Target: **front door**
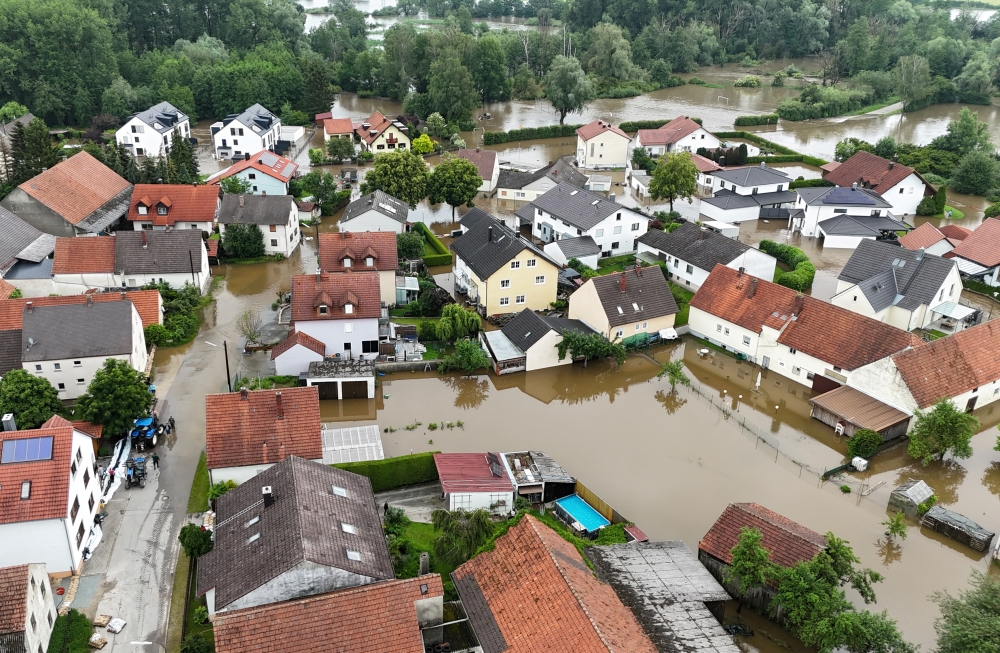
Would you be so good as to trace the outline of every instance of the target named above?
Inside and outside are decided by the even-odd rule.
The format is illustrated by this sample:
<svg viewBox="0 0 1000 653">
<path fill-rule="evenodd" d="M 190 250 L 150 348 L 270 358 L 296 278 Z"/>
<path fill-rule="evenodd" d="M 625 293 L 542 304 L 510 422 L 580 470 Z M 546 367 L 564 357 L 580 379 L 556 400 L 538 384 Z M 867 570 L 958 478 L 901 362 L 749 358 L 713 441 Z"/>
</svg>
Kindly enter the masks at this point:
<svg viewBox="0 0 1000 653">
<path fill-rule="evenodd" d="M 761 365 L 763 369 L 769 369 L 769 364 L 770 360 L 768 356 L 763 356 Z"/>
<path fill-rule="evenodd" d="M 966 407 L 966 413 L 971 413 L 974 411 L 977 401 L 978 397 L 973 397 L 969 399 Z"/>
<path fill-rule="evenodd" d="M 540 237 L 543 242 L 550 242 L 552 235 L 551 225 L 543 222 L 540 225 Z"/>
</svg>

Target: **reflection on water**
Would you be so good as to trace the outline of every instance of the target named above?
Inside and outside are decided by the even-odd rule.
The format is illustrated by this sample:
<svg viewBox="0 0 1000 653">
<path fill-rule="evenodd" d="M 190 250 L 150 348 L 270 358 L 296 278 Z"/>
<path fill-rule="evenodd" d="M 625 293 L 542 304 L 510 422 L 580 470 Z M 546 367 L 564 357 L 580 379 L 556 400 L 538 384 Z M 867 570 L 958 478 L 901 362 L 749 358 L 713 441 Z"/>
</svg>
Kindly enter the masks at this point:
<svg viewBox="0 0 1000 653">
<path fill-rule="evenodd" d="M 938 499 L 938 503 L 945 507 L 958 502 L 958 491 L 965 481 L 967 470 L 958 462 L 954 460 L 933 461 L 926 466 L 919 462 L 913 462 L 908 466 L 898 471 L 896 486 L 900 485 L 910 479 L 923 480 L 931 487 Z"/>
</svg>

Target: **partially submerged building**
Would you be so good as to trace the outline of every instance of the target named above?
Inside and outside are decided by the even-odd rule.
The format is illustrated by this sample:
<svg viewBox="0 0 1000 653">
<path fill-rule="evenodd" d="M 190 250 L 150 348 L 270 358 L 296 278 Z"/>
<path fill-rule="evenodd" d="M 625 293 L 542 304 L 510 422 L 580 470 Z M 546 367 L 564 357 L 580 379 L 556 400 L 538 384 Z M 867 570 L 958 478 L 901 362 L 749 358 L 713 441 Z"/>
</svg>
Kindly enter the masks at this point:
<svg viewBox="0 0 1000 653">
<path fill-rule="evenodd" d="M 921 525 L 946 535 L 950 538 L 967 545 L 977 551 L 985 551 L 989 546 L 995 534 L 963 515 L 939 506 L 933 506 L 926 512 L 921 520 Z"/>
<path fill-rule="evenodd" d="M 489 453 L 442 453 L 434 454 L 434 462 L 438 472 L 439 480 L 447 509 L 451 511 L 459 509 L 469 511 L 484 509 L 495 515 L 506 515 L 512 512 L 516 496 L 514 486 L 506 470 L 500 461 L 499 454 Z"/>
<path fill-rule="evenodd" d="M 891 492 L 889 500 L 889 505 L 898 509 L 908 516 L 915 519 L 918 517 L 920 505 L 934 495 L 933 491 L 924 481 L 911 478 Z"/>
<path fill-rule="evenodd" d="M 574 493 L 577 481 L 553 459 L 540 451 L 526 451 L 513 453 L 504 453 L 499 456 L 516 487 L 519 496 L 523 496 L 532 503 L 547 503 Z"/>
</svg>

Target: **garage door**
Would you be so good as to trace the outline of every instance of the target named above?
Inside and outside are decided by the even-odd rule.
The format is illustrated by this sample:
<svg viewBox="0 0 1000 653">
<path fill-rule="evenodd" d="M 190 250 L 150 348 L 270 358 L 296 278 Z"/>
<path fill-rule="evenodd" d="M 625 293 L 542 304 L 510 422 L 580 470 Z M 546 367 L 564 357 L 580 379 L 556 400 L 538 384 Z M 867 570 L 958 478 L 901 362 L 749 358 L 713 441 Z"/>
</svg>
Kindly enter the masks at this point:
<svg viewBox="0 0 1000 653">
<path fill-rule="evenodd" d="M 368 383 L 365 381 L 344 381 L 342 384 L 343 399 L 368 399 Z"/>
<path fill-rule="evenodd" d="M 337 386 L 337 382 L 321 382 L 313 384 L 318 387 L 319 400 L 334 400 L 338 399 Z"/>
</svg>

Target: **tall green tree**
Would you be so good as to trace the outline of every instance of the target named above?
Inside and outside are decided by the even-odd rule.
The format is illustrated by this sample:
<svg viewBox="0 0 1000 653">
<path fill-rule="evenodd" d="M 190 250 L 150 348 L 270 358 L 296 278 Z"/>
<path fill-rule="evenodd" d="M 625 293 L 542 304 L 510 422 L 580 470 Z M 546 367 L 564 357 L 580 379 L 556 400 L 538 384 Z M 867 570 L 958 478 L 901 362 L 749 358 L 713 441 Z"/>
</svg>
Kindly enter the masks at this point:
<svg viewBox="0 0 1000 653">
<path fill-rule="evenodd" d="M 189 141 L 180 134 L 179 130 L 174 129 L 172 136 L 172 145 L 167 157 L 168 172 L 167 177 L 167 183 L 176 184 L 190 184 L 199 182 L 199 165 L 194 148 Z"/>
<path fill-rule="evenodd" d="M 227 259 L 234 260 L 248 260 L 263 257 L 265 253 L 264 242 L 264 235 L 259 226 L 255 224 L 237 224 L 227 224 L 222 237 L 222 248 Z"/>
<path fill-rule="evenodd" d="M 311 195 L 321 210 L 321 215 L 332 215 L 350 196 L 350 190 L 346 189 L 342 191 L 338 190 L 337 182 L 331 173 L 318 170 L 314 170 L 304 176 L 301 181 L 302 189 L 307 193 Z"/>
<path fill-rule="evenodd" d="M 759 529 L 748 527 L 742 527 L 740 533 L 738 541 L 731 551 L 732 561 L 725 571 L 725 581 L 737 583 L 741 609 L 748 593 L 764 587 L 776 574 L 775 564 L 770 561 L 770 551 L 763 546 L 762 541 L 763 536 Z"/>
<path fill-rule="evenodd" d="M 564 124 L 566 114 L 574 112 L 581 112 L 594 95 L 593 87 L 576 58 L 560 56 L 555 58 L 546 75 L 546 97 L 560 116 L 560 124 Z"/>
<path fill-rule="evenodd" d="M 152 399 L 147 379 L 144 374 L 135 370 L 127 360 L 107 359 L 101 368 L 96 372 L 85 393 L 78 398 L 75 413 L 79 418 L 104 427 L 106 431 L 113 436 L 127 433 L 137 418 L 147 414 Z"/>
<path fill-rule="evenodd" d="M 978 113 L 970 111 L 966 106 L 960 110 L 957 120 L 949 121 L 946 134 L 932 140 L 932 147 L 949 151 L 964 155 L 974 150 L 982 150 L 992 153 L 994 149 L 989 131 L 989 127 L 987 123 L 978 119 Z"/>
<path fill-rule="evenodd" d="M 457 565 L 471 558 L 479 548 L 487 542 L 494 533 L 494 527 L 488 511 L 482 509 L 467 511 L 459 509 L 454 511 L 436 510 L 432 512 L 432 521 L 435 531 L 440 533 L 434 544 L 434 553 L 442 560 Z"/>
<path fill-rule="evenodd" d="M 631 46 L 625 36 L 626 32 L 621 28 L 606 22 L 601 22 L 590 30 L 589 35 L 590 46 L 585 57 L 585 64 L 588 71 L 602 77 L 625 81 L 643 78 L 643 71 L 633 63 Z"/>
<path fill-rule="evenodd" d="M 955 597 L 946 592 L 937 592 L 931 597 L 939 606 L 942 615 L 934 623 L 937 636 L 937 653 L 993 653 L 1000 650 L 1000 578 L 973 570 L 968 588 Z"/>
<path fill-rule="evenodd" d="M 1000 176 L 1000 164 L 993 155 L 984 150 L 973 150 L 963 155 L 955 169 L 949 182 L 949 186 L 960 193 L 975 195 L 984 195 L 992 189 L 997 187 Z"/>
<path fill-rule="evenodd" d="M 18 124 L 11 133 L 11 147 L 10 158 L 12 162 L 10 175 L 13 182 L 18 184 L 39 174 L 45 169 L 53 167 L 61 160 L 60 148 L 53 143 L 48 128 L 42 119 L 36 117 L 26 125 Z"/>
<path fill-rule="evenodd" d="M 443 307 L 441 311 L 441 317 L 436 327 L 437 339 L 449 342 L 473 336 L 481 330 L 482 325 L 480 316 L 474 311 L 465 308 L 457 304 L 450 304 Z"/>
<path fill-rule="evenodd" d="M 461 371 L 467 373 L 490 367 L 490 359 L 477 340 L 458 340 L 455 345 L 455 351 L 443 359 L 439 365 L 439 372 L 444 373 L 452 371 Z M 438 334 L 438 338 L 442 337 Z"/>
<path fill-rule="evenodd" d="M 10 122 L 25 115 L 29 112 L 28 108 L 21 104 L 15 101 L 10 101 L 1 106 L 0 107 L 0 124 Z"/>
<path fill-rule="evenodd" d="M 895 77 L 896 93 L 902 98 L 904 109 L 908 105 L 918 102 L 926 98 L 933 90 L 929 65 L 927 59 L 918 55 L 908 55 L 900 58 L 895 69 Z"/>
<path fill-rule="evenodd" d="M 330 139 L 327 145 L 327 154 L 335 161 L 339 163 L 345 160 L 353 159 L 355 155 L 355 148 L 353 138 L 339 138 L 335 137 Z"/>
<path fill-rule="evenodd" d="M 435 205 L 443 201 L 452 206 L 454 221 L 456 207 L 464 204 L 470 207 L 474 206 L 473 202 L 482 183 L 477 166 L 466 159 L 445 155 L 445 159 L 433 170 L 429 177 L 427 186 L 430 202 Z"/>
<path fill-rule="evenodd" d="M 627 351 L 617 337 L 613 342 L 609 340 L 601 334 L 592 332 L 586 334 L 575 331 L 564 330 L 561 334 L 561 338 L 556 346 L 560 362 L 568 355 L 573 359 L 584 358 L 584 368 L 589 360 L 594 359 L 614 358 L 618 365 L 623 364 L 627 357 Z"/>
<path fill-rule="evenodd" d="M 909 436 L 908 454 L 922 461 L 924 465 L 947 454 L 951 454 L 954 458 L 968 458 L 972 455 L 971 440 L 978 429 L 980 423 L 976 417 L 957 408 L 948 398 L 937 401 L 929 411 L 915 411 L 915 424 Z"/>
<path fill-rule="evenodd" d="M 448 120 L 455 121 L 469 119 L 481 100 L 476 92 L 476 84 L 468 69 L 464 66 L 458 56 L 452 53 L 446 53 L 443 57 L 431 63 L 428 81 L 428 90 L 433 108 Z"/>
<path fill-rule="evenodd" d="M 250 194 L 253 185 L 247 180 L 245 180 L 235 175 L 232 175 L 221 180 L 219 184 L 222 189 L 224 194 Z"/>
<path fill-rule="evenodd" d="M 506 54 L 498 39 L 490 34 L 477 39 L 473 60 L 472 72 L 476 89 L 484 102 L 489 103 L 509 99 L 513 83 L 507 71 Z"/>
<path fill-rule="evenodd" d="M 317 57 L 312 56 L 303 58 L 301 66 L 304 88 L 302 100 L 302 107 L 311 120 L 315 114 L 330 111 L 335 95 L 335 89 L 332 83 L 330 74 L 325 63 Z"/>
<path fill-rule="evenodd" d="M 37 428 L 54 415 L 66 416 L 66 410 L 59 399 L 57 391 L 45 377 L 31 375 L 23 369 L 13 369 L 0 379 L 0 414 L 13 414 L 18 428 L 23 430 Z"/>
<path fill-rule="evenodd" d="M 650 195 L 653 200 L 664 199 L 669 201 L 670 211 L 674 210 L 674 202 L 679 199 L 685 199 L 690 200 L 692 195 L 696 192 L 696 179 L 698 171 L 689 152 L 665 153 L 658 161 L 650 183 Z"/>
<path fill-rule="evenodd" d="M 421 157 L 407 151 L 398 151 L 377 155 L 372 168 L 366 175 L 360 186 L 361 194 L 367 194 L 380 189 L 413 207 L 427 195 L 428 172 L 426 164 Z"/>
<path fill-rule="evenodd" d="M 663 363 L 660 370 L 657 374 L 658 380 L 666 377 L 671 386 L 671 392 L 674 392 L 678 384 L 688 387 L 691 385 L 691 381 L 684 372 L 684 364 L 682 360 L 676 359 Z"/>
</svg>

